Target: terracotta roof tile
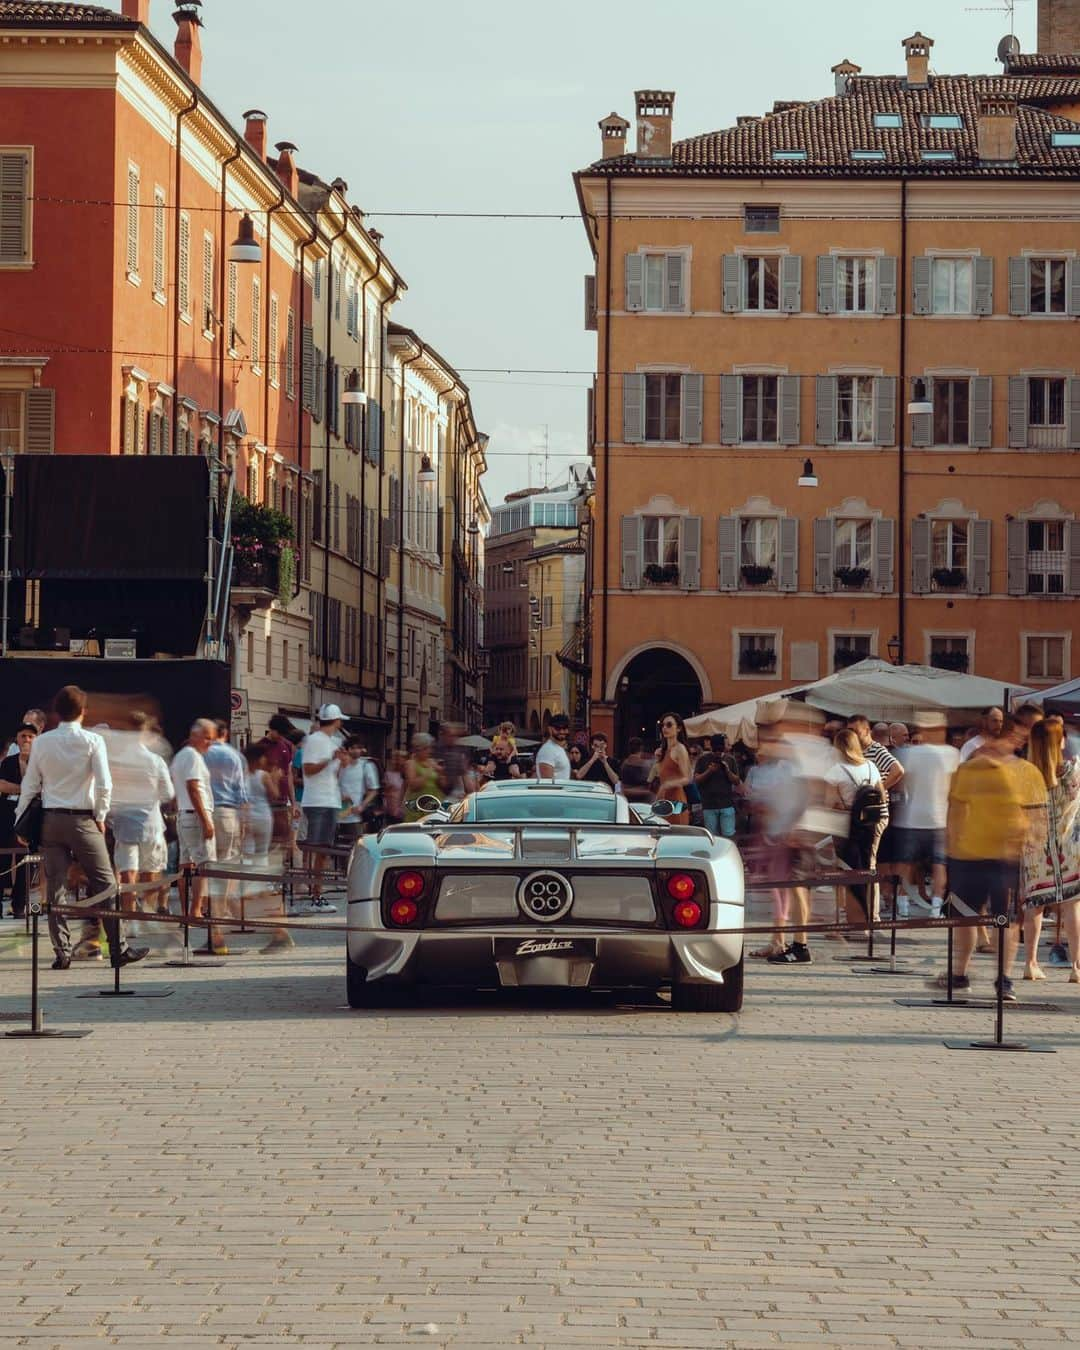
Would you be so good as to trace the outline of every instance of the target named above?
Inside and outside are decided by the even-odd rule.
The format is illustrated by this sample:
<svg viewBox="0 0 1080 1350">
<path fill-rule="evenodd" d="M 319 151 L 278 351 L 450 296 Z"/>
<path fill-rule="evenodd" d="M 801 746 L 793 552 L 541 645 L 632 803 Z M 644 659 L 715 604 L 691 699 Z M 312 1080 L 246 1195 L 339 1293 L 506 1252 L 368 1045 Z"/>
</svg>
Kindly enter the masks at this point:
<svg viewBox="0 0 1080 1350">
<path fill-rule="evenodd" d="M 1080 148 L 1053 147 L 1051 132 L 1080 130 L 1077 122 L 1033 104 L 1051 101 L 1080 101 L 1080 74 L 1073 76 L 936 76 L 926 88 L 909 88 L 902 77 L 855 76 L 850 80 L 847 93 L 779 111 L 718 131 L 675 142 L 671 161 L 639 160 L 632 154 L 595 163 L 589 172 L 621 174 L 739 176 L 749 173 L 788 177 L 832 175 L 878 177 L 895 175 L 898 168 L 917 176 L 1080 176 Z M 976 145 L 979 104 L 986 97 L 1018 101 L 1016 163 L 984 163 L 978 158 Z M 958 130 L 932 129 L 924 124 L 926 114 L 958 114 L 962 124 Z M 900 128 L 879 128 L 873 123 L 876 113 L 900 113 Z M 851 159 L 856 150 L 883 150 L 884 161 Z M 923 160 L 923 151 L 955 151 L 955 160 Z M 786 151 L 805 151 L 805 159 L 776 161 L 774 155 Z"/>
<path fill-rule="evenodd" d="M 48 0 L 0 0 L 0 26 L 73 26 L 96 25 L 124 28 L 137 28 L 136 23 L 113 10 L 99 6 Z"/>
<path fill-rule="evenodd" d="M 1009 58 L 1006 69 L 1007 74 L 1080 74 L 1080 53 L 1021 53 Z"/>
</svg>

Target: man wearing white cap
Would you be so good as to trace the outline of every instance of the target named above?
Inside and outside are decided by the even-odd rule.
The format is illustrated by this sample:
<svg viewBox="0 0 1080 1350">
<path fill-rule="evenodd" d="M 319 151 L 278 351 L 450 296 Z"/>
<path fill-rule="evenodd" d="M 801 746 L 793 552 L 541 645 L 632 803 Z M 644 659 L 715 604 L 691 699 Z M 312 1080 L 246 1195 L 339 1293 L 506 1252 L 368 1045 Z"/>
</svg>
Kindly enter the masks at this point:
<svg viewBox="0 0 1080 1350">
<path fill-rule="evenodd" d="M 303 743 L 301 761 L 304 785 L 303 808 L 306 825 L 305 845 L 328 846 L 333 844 L 342 803 L 339 778 L 340 769 L 347 758 L 334 736 L 341 726 L 344 714 L 336 704 L 325 704 L 317 710 L 318 729 L 310 732 Z M 328 914 L 336 912 L 336 907 L 322 898 L 320 879 L 327 858 L 318 852 L 311 862 L 315 876 L 309 913 Z"/>
</svg>

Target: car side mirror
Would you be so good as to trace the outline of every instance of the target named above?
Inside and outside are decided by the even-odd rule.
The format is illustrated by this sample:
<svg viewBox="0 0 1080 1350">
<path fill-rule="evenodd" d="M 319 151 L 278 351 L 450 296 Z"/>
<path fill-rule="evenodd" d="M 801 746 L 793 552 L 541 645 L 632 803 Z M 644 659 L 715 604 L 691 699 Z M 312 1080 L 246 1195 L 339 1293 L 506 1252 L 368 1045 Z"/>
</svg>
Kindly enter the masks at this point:
<svg viewBox="0 0 1080 1350">
<path fill-rule="evenodd" d="M 431 794 L 423 794 L 416 799 L 414 804 L 416 809 L 427 814 L 443 811 L 443 803 L 442 799 Z"/>
<path fill-rule="evenodd" d="M 665 819 L 675 814 L 674 805 L 672 802 L 666 799 L 659 799 L 651 805 L 651 814 L 658 817 Z"/>
</svg>

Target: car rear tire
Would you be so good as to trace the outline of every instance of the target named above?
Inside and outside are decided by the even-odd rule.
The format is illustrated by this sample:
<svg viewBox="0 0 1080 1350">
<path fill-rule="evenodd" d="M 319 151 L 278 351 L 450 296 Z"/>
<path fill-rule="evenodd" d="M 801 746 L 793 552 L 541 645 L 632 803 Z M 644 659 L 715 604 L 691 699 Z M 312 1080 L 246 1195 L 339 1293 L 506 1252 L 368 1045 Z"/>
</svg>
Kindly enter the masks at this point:
<svg viewBox="0 0 1080 1350">
<path fill-rule="evenodd" d="M 678 1012 L 737 1012 L 742 1008 L 744 964 L 741 957 L 739 963 L 725 972 L 723 984 L 695 984 L 679 982 L 673 984 L 671 992 L 672 1010 Z"/>
<path fill-rule="evenodd" d="M 365 968 L 353 962 L 347 953 L 346 980 L 348 1005 L 354 1009 L 365 1009 L 406 1005 L 413 995 L 410 985 L 384 980 L 368 981 Z"/>
</svg>

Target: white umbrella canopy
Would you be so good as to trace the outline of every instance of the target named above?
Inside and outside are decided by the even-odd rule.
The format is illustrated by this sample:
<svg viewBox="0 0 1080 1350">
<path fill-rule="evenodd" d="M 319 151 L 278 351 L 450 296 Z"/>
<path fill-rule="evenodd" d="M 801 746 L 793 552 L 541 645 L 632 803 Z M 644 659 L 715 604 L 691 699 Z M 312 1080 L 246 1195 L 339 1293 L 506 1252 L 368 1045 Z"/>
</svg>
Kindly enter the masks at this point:
<svg viewBox="0 0 1080 1350">
<path fill-rule="evenodd" d="M 788 700 L 795 691 L 791 690 L 764 695 L 721 708 L 713 709 L 686 720 L 684 725 L 688 737 L 695 739 L 716 735 L 725 735 L 732 744 L 739 740 L 752 749 L 757 747 L 756 717 L 760 706 Z"/>
<path fill-rule="evenodd" d="M 875 721 L 910 721 L 916 712 L 932 710 L 960 714 L 1006 704 L 1011 691 L 1010 686 L 981 677 L 957 673 L 920 665 L 894 666 L 886 661 L 871 657 L 806 687 L 805 701 L 820 710 L 844 716 L 864 715 Z"/>
<path fill-rule="evenodd" d="M 1013 707 L 1023 704 L 1034 704 L 1059 713 L 1080 713 L 1080 679 L 1073 679 L 1050 688 L 1036 691 L 1018 691 L 1014 694 Z"/>
</svg>

